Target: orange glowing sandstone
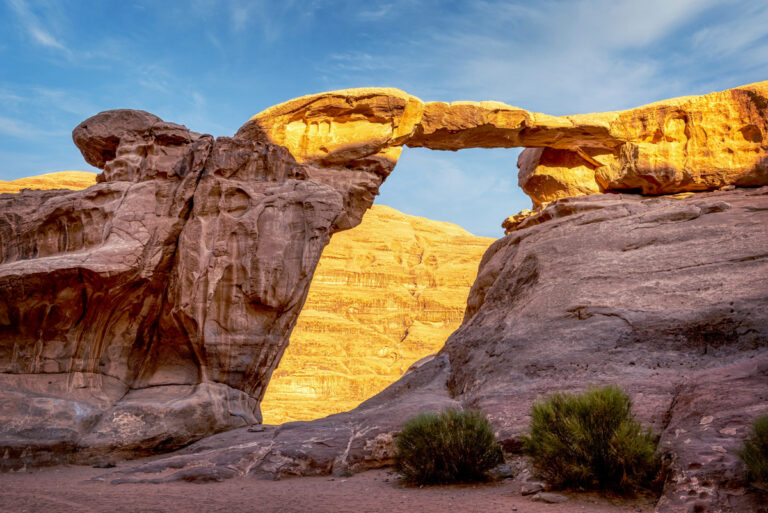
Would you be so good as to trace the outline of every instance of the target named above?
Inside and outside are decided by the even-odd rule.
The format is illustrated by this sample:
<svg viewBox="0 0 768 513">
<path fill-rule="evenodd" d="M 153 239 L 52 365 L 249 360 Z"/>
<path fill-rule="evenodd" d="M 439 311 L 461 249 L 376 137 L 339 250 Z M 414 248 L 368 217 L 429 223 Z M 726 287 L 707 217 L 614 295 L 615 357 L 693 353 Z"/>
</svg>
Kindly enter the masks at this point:
<svg viewBox="0 0 768 513">
<path fill-rule="evenodd" d="M 498 102 L 424 102 L 400 90 L 388 88 L 349 89 L 301 97 L 267 109 L 252 118 L 276 143 L 286 146 L 297 159 L 329 165 L 353 165 L 356 160 L 372 156 L 384 157 L 396 162 L 403 145 L 445 150 L 479 147 L 526 147 L 518 161 L 520 185 L 536 205 L 566 197 L 604 192 L 632 190 L 646 194 L 664 194 L 715 189 L 727 185 L 755 186 L 768 184 L 768 85 L 766 81 L 711 94 L 671 99 L 624 111 L 556 117 L 528 111 Z"/>
<path fill-rule="evenodd" d="M 475 278 L 481 257 L 494 239 L 475 236 L 455 225 L 407 215 L 385 206 L 374 205 L 356 228 L 335 234 L 324 251 L 314 275 L 307 299 L 290 339 L 290 344 L 273 375 L 261 406 L 265 423 L 280 423 L 295 420 L 308 420 L 351 409 L 395 381 L 416 361 L 441 349 L 447 338 L 461 323 L 469 290 Z"/>
</svg>

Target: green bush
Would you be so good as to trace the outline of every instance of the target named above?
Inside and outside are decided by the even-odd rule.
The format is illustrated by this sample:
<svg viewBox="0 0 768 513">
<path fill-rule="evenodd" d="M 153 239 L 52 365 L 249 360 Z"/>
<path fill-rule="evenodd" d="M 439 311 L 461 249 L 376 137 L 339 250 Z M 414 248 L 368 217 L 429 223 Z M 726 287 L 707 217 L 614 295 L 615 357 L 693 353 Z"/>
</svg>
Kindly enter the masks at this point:
<svg viewBox="0 0 768 513">
<path fill-rule="evenodd" d="M 474 410 L 463 410 L 447 409 L 438 415 L 433 413 L 421 414 L 408 420 L 396 440 L 396 468 L 404 480 L 416 484 L 436 484 L 461 483 L 483 481 L 488 479 L 487 471 L 503 462 L 503 456 L 489 422 L 481 412 Z"/>
<path fill-rule="evenodd" d="M 749 480 L 764 487 L 768 485 L 768 416 L 764 416 L 756 419 L 753 424 L 752 431 L 749 436 L 744 442 L 744 445 L 738 454 L 747 467 Z"/>
<path fill-rule="evenodd" d="M 532 408 L 532 420 L 529 434 L 523 437 L 524 450 L 531 457 L 537 473 L 552 486 L 598 489 L 606 489 L 626 493 L 649 485 L 659 471 L 659 461 L 656 455 L 656 439 L 649 429 L 645 430 L 632 418 L 630 398 L 617 386 L 608 386 L 603 388 L 593 388 L 579 395 L 557 393 L 542 401 L 535 403 Z"/>
</svg>

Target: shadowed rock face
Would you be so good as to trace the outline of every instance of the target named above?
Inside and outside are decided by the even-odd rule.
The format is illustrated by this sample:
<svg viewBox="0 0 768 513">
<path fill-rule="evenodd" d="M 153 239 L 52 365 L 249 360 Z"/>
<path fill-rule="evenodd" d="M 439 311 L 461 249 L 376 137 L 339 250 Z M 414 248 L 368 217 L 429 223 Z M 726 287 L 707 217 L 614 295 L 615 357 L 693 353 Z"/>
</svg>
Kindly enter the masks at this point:
<svg viewBox="0 0 768 513">
<path fill-rule="evenodd" d="M 624 111 L 556 117 L 527 111 L 498 102 L 424 102 L 397 89 L 369 88 L 336 91 L 298 98 L 270 108 L 253 117 L 251 123 L 261 128 L 275 142 L 288 148 L 298 161 L 339 164 L 386 156 L 397 160 L 403 145 L 453 151 L 465 148 L 526 147 L 519 158 L 519 184 L 531 198 L 535 206 L 560 198 L 606 192 L 632 191 L 655 195 L 691 191 L 713 190 L 726 185 L 756 186 L 768 184 L 768 85 L 767 81 L 712 94 L 671 99 Z"/>
<path fill-rule="evenodd" d="M 0 384 L 4 393 L 0 433 L 11 464 L 54 459 L 76 448 L 80 459 L 115 450 L 131 456 L 160 448 L 170 449 L 217 431 L 260 421 L 258 404 L 288 340 L 322 250 L 335 230 L 358 222 L 385 175 L 383 160 L 376 171 L 299 165 L 287 151 L 264 140 L 213 137 L 197 134 L 142 111 L 108 111 L 84 121 L 72 135 L 87 161 L 104 169 L 97 185 L 83 191 L 30 191 L 0 197 Z"/>
<path fill-rule="evenodd" d="M 383 205 L 373 205 L 366 213 L 360 225 L 350 230 L 334 234 L 326 247 L 314 273 L 308 295 L 291 335 L 290 342 L 270 380 L 260 406 L 264 424 L 276 424 L 297 420 L 311 420 L 352 409 L 393 383 L 415 362 L 438 351 L 461 322 L 469 290 L 474 280 L 482 254 L 495 239 L 475 236 L 452 224 L 404 214 Z M 96 184 L 97 173 L 70 170 L 0 183 L 0 191 L 17 193 L 24 189 L 61 189 L 80 190 Z"/>
</svg>

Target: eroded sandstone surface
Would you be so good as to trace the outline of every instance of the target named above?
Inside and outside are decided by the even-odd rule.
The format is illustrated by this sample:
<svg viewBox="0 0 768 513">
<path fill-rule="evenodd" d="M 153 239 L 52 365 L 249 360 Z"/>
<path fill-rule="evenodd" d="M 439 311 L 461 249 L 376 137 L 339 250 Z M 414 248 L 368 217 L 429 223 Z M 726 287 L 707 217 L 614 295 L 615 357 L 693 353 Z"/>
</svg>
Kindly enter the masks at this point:
<svg viewBox="0 0 768 513">
<path fill-rule="evenodd" d="M 298 164 L 288 151 L 265 140 L 204 136 L 142 111 L 107 111 L 83 122 L 72 135 L 88 162 L 103 169 L 98 184 L 83 191 L 30 191 L 0 197 L 0 378 L 3 390 L 0 429 L 5 467 L 50 461 L 96 458 L 108 451 L 130 456 L 177 447 L 217 431 L 260 422 L 259 403 L 304 301 L 317 260 L 333 232 L 360 220 L 383 179 L 383 167 L 330 169 Z"/>
<path fill-rule="evenodd" d="M 466 148 L 526 147 L 518 161 L 520 185 L 536 206 L 560 198 L 606 192 L 630 191 L 656 195 L 688 191 L 713 190 L 727 185 L 756 186 L 768 184 L 768 85 L 767 81 L 705 95 L 675 98 L 624 111 L 554 117 L 497 102 L 425 102 L 400 90 L 388 88 L 363 88 L 322 93 L 291 100 L 255 115 L 250 121 L 264 130 L 274 142 L 288 148 L 299 161 L 340 164 L 371 158 L 397 159 L 403 145 L 453 151 Z"/>
<path fill-rule="evenodd" d="M 262 406 L 265 424 L 273 424 L 295 420 L 309 420 L 352 409 L 396 380 L 415 362 L 439 350 L 450 335 L 461 323 L 469 290 L 475 278 L 481 257 L 494 239 L 474 236 L 456 225 L 403 214 L 388 207 L 374 204 L 357 227 L 334 235 L 325 249 L 314 274 L 307 299 L 291 336 L 290 343 L 270 381 Z"/>
</svg>

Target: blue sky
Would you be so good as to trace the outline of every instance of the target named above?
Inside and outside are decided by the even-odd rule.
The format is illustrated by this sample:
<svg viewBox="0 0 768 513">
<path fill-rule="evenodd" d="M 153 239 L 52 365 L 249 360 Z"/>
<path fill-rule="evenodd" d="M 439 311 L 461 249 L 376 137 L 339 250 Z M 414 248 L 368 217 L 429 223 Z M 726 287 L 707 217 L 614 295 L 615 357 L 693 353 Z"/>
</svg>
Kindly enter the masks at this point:
<svg viewBox="0 0 768 513">
<path fill-rule="evenodd" d="M 673 96 L 699 94 L 768 79 L 768 2 L 751 0 L 594 0 L 494 1 L 382 0 L 375 3 L 356 0 L 254 1 L 237 0 L 151 1 L 0 0 L 0 179 L 6 180 L 60 170 L 90 170 L 71 141 L 71 129 L 98 111 L 116 108 L 144 109 L 200 132 L 230 136 L 251 116 L 269 106 L 305 94 L 350 87 L 396 86 L 425 100 L 498 100 L 531 110 L 557 114 L 623 109 Z M 503 218 L 531 205 L 517 186 L 516 150 L 465 150 L 455 153 L 406 148 L 394 173 L 384 185 L 377 201 L 411 214 L 458 223 L 474 233 L 499 237 Z"/>
</svg>

